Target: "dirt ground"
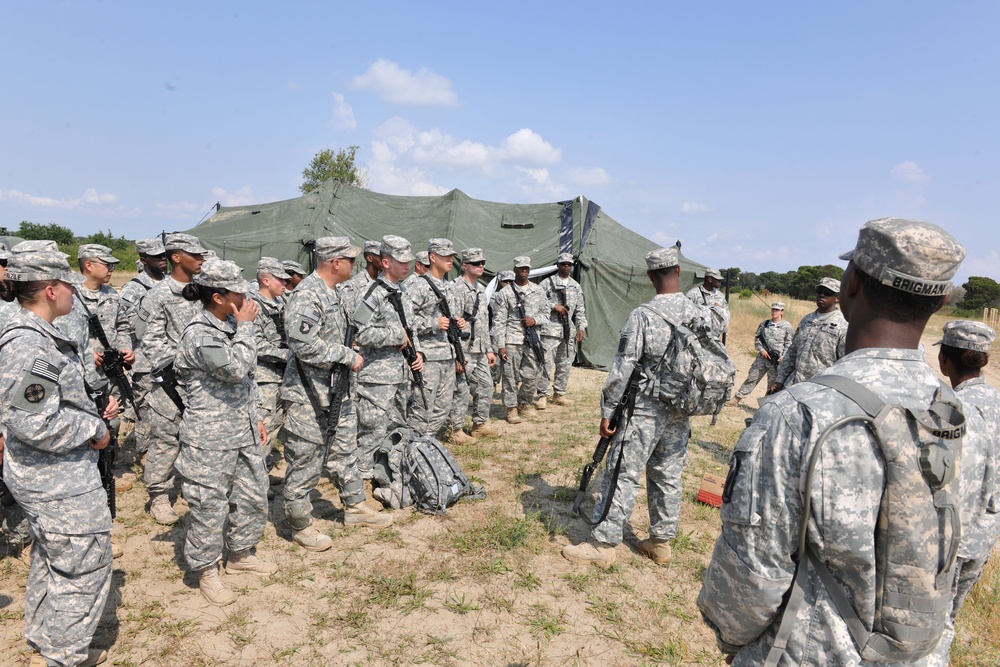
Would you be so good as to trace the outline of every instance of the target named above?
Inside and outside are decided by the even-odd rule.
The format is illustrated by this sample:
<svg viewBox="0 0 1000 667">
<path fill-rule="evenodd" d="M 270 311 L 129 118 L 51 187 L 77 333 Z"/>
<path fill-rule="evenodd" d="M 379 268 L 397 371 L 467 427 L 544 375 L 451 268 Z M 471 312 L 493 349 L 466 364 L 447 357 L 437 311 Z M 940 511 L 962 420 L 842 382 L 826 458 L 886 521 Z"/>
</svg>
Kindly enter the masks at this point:
<svg viewBox="0 0 1000 667">
<path fill-rule="evenodd" d="M 186 519 L 171 528 L 156 525 L 144 511 L 146 492 L 134 469 L 124 475 L 135 482 L 135 489 L 120 495 L 113 538 L 126 554 L 115 561 L 111 595 L 93 645 L 107 649 L 113 665 L 484 665 L 563 665 L 724 664 L 711 635 L 701 621 L 694 602 L 719 529 L 718 510 L 695 500 L 703 473 L 725 474 L 730 452 L 753 409 L 746 407 L 724 409 L 714 427 L 707 416 L 695 418 L 684 480 L 684 499 L 672 564 L 661 568 L 635 553 L 634 544 L 645 536 L 649 521 L 643 492 L 611 570 L 575 566 L 560 556 L 561 546 L 586 537 L 585 525 L 570 514 L 581 467 L 590 458 L 597 440 L 598 398 L 605 373 L 574 368 L 568 395 L 576 405 L 532 413 L 520 426 L 498 422 L 502 435 L 452 450 L 469 475 L 488 489 L 486 500 L 460 503 L 441 517 L 397 510 L 395 526 L 379 531 L 343 528 L 343 512 L 332 485 L 323 480 L 314 499 L 319 528 L 335 539 L 332 550 L 312 554 L 292 544 L 277 501 L 271 503 L 271 516 L 258 552 L 281 567 L 279 574 L 265 580 L 254 575 L 222 575 L 240 594 L 237 603 L 219 609 L 201 597 L 194 577 L 184 572 L 182 551 Z M 25 565 L 15 556 L 0 558 L 0 665 L 22 664 L 29 657 L 22 637 Z M 737 382 L 742 382 L 752 360 L 752 332 L 768 310 L 762 303 L 734 301 L 729 348 L 739 367 Z M 946 318 L 937 316 L 923 339 L 929 361 L 936 370 L 936 341 Z M 795 324 L 813 305 L 802 301 L 789 306 L 789 319 Z M 988 383 L 1000 388 L 996 364 L 987 368 Z M 746 403 L 754 405 L 764 390 L 763 382 Z M 504 413 L 495 399 L 494 418 Z"/>
</svg>

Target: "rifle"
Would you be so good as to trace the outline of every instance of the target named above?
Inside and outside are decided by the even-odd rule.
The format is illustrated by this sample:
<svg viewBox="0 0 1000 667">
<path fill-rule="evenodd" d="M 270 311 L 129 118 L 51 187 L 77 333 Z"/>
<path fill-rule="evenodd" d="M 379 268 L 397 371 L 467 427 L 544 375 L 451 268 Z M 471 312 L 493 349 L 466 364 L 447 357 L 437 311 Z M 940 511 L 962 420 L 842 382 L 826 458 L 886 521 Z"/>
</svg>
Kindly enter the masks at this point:
<svg viewBox="0 0 1000 667">
<path fill-rule="evenodd" d="M 769 362 L 776 366 L 778 365 L 778 360 L 780 355 L 777 355 L 770 347 L 767 343 L 765 338 L 762 334 L 756 337 L 760 342 L 762 347 L 763 347 L 763 351 L 767 352 L 769 357 Z"/>
<path fill-rule="evenodd" d="M 401 293 L 398 289 L 393 289 L 383 282 L 383 287 L 386 289 L 389 302 L 395 310 L 409 342 L 401 351 L 406 362 L 410 369 L 413 379 L 413 384 L 418 387 L 422 401 L 425 410 L 429 408 L 424 393 L 424 382 L 422 372 L 418 371 L 412 369 L 412 365 L 417 359 L 417 353 L 413 344 L 413 337 L 412 330 L 406 322 L 405 314 L 402 302 Z"/>
<path fill-rule="evenodd" d="M 445 296 L 441 291 L 432 281 L 428 272 L 422 276 L 426 281 L 428 285 L 434 293 L 438 300 L 438 306 L 442 315 L 448 319 L 447 338 L 454 350 L 457 362 L 463 373 L 467 372 L 467 363 L 462 345 L 461 330 L 458 325 L 456 320 L 451 313 L 450 307 Z"/>
<path fill-rule="evenodd" d="M 103 418 L 110 399 L 110 385 L 106 382 L 100 389 L 91 390 L 99 415 L 104 421 L 109 433 L 110 439 L 106 447 L 98 452 L 98 470 L 102 486 L 106 493 L 108 506 L 112 519 L 116 518 L 116 502 L 115 479 L 113 473 L 113 467 L 117 455 L 118 445 L 117 438 L 109 420 Z"/>
<path fill-rule="evenodd" d="M 602 516 L 594 523 L 581 512 L 582 503 L 586 495 L 587 489 L 593 474 L 605 456 L 613 438 L 624 434 L 620 428 L 623 416 L 630 422 L 633 413 L 636 397 L 638 393 L 641 376 L 640 367 L 636 365 L 623 392 L 614 409 L 609 421 L 609 428 L 614 429 L 612 436 L 600 438 L 590 463 L 586 464 L 583 469 L 579 486 L 572 507 L 573 512 L 579 515 L 588 525 L 596 526 L 605 520 L 609 512 L 617 484 L 624 451 L 624 444 L 620 449 L 610 486 L 610 490 L 605 500 Z"/>
<path fill-rule="evenodd" d="M 346 364 L 337 364 L 331 374 L 329 393 L 329 410 L 324 437 L 325 452 L 324 461 L 327 457 L 335 436 L 339 422 L 340 413 L 344 397 L 348 393 L 351 368 Z M 345 335 L 344 345 L 350 349 L 357 332 L 356 325 L 348 319 Z M 302 376 L 303 385 L 307 386 L 308 378 Z"/>
<path fill-rule="evenodd" d="M 525 340 L 531 348 L 539 364 L 545 364 L 544 351 L 536 329 L 528 326 L 524 324 L 523 320 L 527 317 L 523 299 L 523 295 L 512 286 L 517 306 L 518 315 L 524 330 Z"/>
<path fill-rule="evenodd" d="M 567 303 L 566 289 L 566 285 L 558 285 L 553 282 L 553 289 L 555 290 L 561 306 L 566 309 L 567 313 L 560 313 L 559 318 L 561 322 L 563 331 L 563 343 L 568 346 L 570 343 L 570 328 L 569 315 Z"/>
<path fill-rule="evenodd" d="M 77 292 L 76 296 L 87 316 L 89 329 L 92 336 L 98 339 L 104 349 L 102 363 L 102 368 L 106 377 L 118 388 L 124 402 L 131 405 L 135 410 L 134 394 L 130 383 L 125 373 L 125 365 L 123 357 L 119 350 L 111 346 L 97 313 L 92 313 Z M 136 411 L 136 420 L 140 419 L 137 409 Z"/>
</svg>

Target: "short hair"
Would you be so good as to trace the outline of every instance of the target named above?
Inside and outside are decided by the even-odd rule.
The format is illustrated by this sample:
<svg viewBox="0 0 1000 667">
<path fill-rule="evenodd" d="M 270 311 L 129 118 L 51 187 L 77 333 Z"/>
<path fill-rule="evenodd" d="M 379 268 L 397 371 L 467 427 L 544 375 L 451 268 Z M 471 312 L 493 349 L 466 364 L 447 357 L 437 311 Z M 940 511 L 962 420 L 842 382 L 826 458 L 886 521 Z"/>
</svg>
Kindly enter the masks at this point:
<svg viewBox="0 0 1000 667">
<path fill-rule="evenodd" d="M 663 267 L 661 268 L 648 270 L 647 272 L 651 279 L 658 280 L 662 279 L 673 273 L 675 273 L 679 267 L 679 265 L 673 265 L 675 266 Z"/>
<path fill-rule="evenodd" d="M 854 270 L 859 279 L 861 287 L 870 306 L 891 322 L 902 323 L 925 321 L 938 310 L 946 296 L 925 296 L 902 291 L 883 284 L 873 277 L 862 271 L 855 265 Z"/>
<path fill-rule="evenodd" d="M 5 279 L 0 282 L 0 299 L 7 302 L 12 302 L 16 300 L 22 305 L 35 303 L 38 299 L 40 294 L 46 287 L 58 284 L 60 280 L 16 281 Z"/>
</svg>

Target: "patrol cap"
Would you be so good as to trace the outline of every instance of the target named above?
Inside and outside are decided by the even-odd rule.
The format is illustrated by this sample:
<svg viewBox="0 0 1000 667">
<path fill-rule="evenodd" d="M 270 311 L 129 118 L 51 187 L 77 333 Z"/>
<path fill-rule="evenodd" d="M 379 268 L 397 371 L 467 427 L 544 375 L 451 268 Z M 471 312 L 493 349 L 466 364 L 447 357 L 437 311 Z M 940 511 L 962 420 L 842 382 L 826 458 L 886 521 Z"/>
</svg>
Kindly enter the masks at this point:
<svg viewBox="0 0 1000 667">
<path fill-rule="evenodd" d="M 64 253 L 48 250 L 17 250 L 12 253 L 8 263 L 6 279 L 19 282 L 58 280 L 75 285 L 83 284 L 85 280 L 83 276 L 72 271 L 67 261 Z M 29 241 L 16 245 L 15 250 L 23 245 Z"/>
<path fill-rule="evenodd" d="M 202 265 L 201 272 L 193 277 L 194 282 L 202 286 L 218 289 L 225 289 L 232 292 L 246 294 L 250 289 L 250 284 L 243 278 L 241 268 L 233 262 L 216 258 L 207 259 Z"/>
<path fill-rule="evenodd" d="M 380 254 L 392 257 L 394 259 L 401 262 L 410 262 L 414 260 L 414 256 L 411 251 L 411 245 L 405 238 L 394 235 L 387 235 L 382 238 L 380 249 Z"/>
<path fill-rule="evenodd" d="M 162 240 L 158 236 L 157 238 L 137 239 L 135 243 L 138 254 L 150 256 L 156 256 L 165 254 L 165 248 Z"/>
<path fill-rule="evenodd" d="M 557 257 L 556 264 L 568 263 L 573 264 L 574 260 L 572 253 L 560 253 Z"/>
<path fill-rule="evenodd" d="M 475 247 L 471 247 L 462 250 L 461 257 L 463 263 L 483 262 L 487 261 L 482 248 Z"/>
<path fill-rule="evenodd" d="M 65 258 L 69 256 L 59 251 L 57 243 L 51 240 L 26 240 L 18 243 L 11 248 L 11 253 L 14 254 L 25 252 L 51 252 L 60 254 Z"/>
<path fill-rule="evenodd" d="M 381 249 L 382 245 L 381 241 L 377 240 L 369 240 L 364 242 L 363 250 L 363 254 L 368 255 L 375 255 L 377 256 L 381 254 Z"/>
<path fill-rule="evenodd" d="M 666 268 L 674 267 L 679 265 L 678 254 L 676 247 L 662 248 L 650 252 L 645 255 L 647 270 L 651 271 Z"/>
<path fill-rule="evenodd" d="M 839 295 L 841 288 L 841 282 L 838 280 L 831 277 L 824 277 L 817 283 L 816 288 L 823 288 L 832 292 L 835 294 Z"/>
<path fill-rule="evenodd" d="M 952 347 L 972 350 L 980 352 L 989 353 L 996 336 L 995 331 L 985 323 L 965 320 L 954 320 L 946 323 L 943 328 L 943 339 L 933 344 L 938 345 L 943 344 Z"/>
<path fill-rule="evenodd" d="M 964 247 L 944 229 L 931 223 L 897 218 L 883 218 L 868 222 L 861 228 L 855 248 L 841 255 L 839 259 L 851 261 L 861 271 L 877 280 L 882 284 L 909 293 L 930 296 L 946 295 L 952 287 L 951 280 L 966 254 Z"/>
<path fill-rule="evenodd" d="M 110 248 L 99 244 L 84 244 L 79 246 L 78 251 L 78 259 L 97 259 L 107 264 L 116 264 L 121 261 L 114 257 Z"/>
<path fill-rule="evenodd" d="M 202 255 L 203 259 L 218 258 L 218 254 L 213 250 L 205 249 Z"/>
<path fill-rule="evenodd" d="M 429 253 L 426 251 L 421 251 L 415 254 L 415 261 L 425 266 L 430 266 Z"/>
<path fill-rule="evenodd" d="M 723 276 L 722 276 L 721 272 L 715 269 L 707 269 L 705 273 L 705 277 L 713 278 L 719 280 L 723 280 Z"/>
<path fill-rule="evenodd" d="M 275 258 L 266 256 L 259 259 L 256 274 L 269 274 L 279 279 L 288 280 L 291 276 L 285 270 L 281 262 Z"/>
<path fill-rule="evenodd" d="M 193 255 L 205 255 L 207 251 L 200 243 L 200 240 L 195 236 L 183 233 L 171 233 L 165 235 L 164 247 L 166 252 L 180 250 Z"/>
<path fill-rule="evenodd" d="M 525 267 L 531 268 L 531 262 L 530 257 L 526 256 L 518 256 L 514 258 L 514 262 L 513 264 L 514 268 Z"/>
<path fill-rule="evenodd" d="M 305 268 L 298 262 L 291 260 L 283 260 L 281 263 L 287 273 L 294 273 L 301 276 L 307 275 Z"/>
<path fill-rule="evenodd" d="M 361 249 L 352 245 L 348 237 L 344 236 L 329 236 L 317 238 L 314 246 L 317 258 L 322 261 L 340 257 L 355 258 L 361 253 Z"/>
<path fill-rule="evenodd" d="M 502 282 L 513 282 L 515 279 L 514 271 L 510 270 L 503 270 L 498 273 L 498 280 Z"/>
<path fill-rule="evenodd" d="M 785 309 L 785 303 L 780 301 L 776 301 L 771 304 L 771 309 L 773 310 L 775 309 L 784 311 Z"/>
<path fill-rule="evenodd" d="M 452 256 L 456 254 L 451 240 L 443 238 L 431 238 L 428 243 L 428 254 L 432 253 L 442 257 L 447 256 Z"/>
</svg>

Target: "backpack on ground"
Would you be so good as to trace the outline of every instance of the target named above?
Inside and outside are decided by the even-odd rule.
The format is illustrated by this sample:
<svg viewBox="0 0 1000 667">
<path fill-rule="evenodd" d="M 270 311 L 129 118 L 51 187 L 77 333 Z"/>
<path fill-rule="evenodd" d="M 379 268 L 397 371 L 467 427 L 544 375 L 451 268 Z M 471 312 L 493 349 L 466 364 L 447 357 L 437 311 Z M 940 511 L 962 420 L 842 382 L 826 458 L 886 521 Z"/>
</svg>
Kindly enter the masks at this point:
<svg viewBox="0 0 1000 667">
<path fill-rule="evenodd" d="M 380 486 L 373 494 L 394 509 L 411 506 L 418 510 L 430 513 L 443 514 L 447 508 L 462 499 L 482 499 L 487 497 L 483 486 L 472 484 L 445 446 L 438 440 L 407 427 L 399 427 L 389 434 L 380 449 L 375 466 L 375 477 Z"/>
<path fill-rule="evenodd" d="M 655 392 L 662 401 L 685 416 L 717 414 L 729 399 L 735 383 L 736 365 L 728 355 L 722 342 L 709 330 L 695 331 L 680 322 L 675 322 L 662 312 L 644 305 L 641 307 L 663 319 L 673 328 L 673 335 L 663 355 L 654 367 L 648 370 L 647 377 L 653 380 L 649 392 Z"/>
<path fill-rule="evenodd" d="M 815 570 L 850 632 L 862 660 L 873 662 L 911 662 L 933 652 L 944 630 L 952 602 L 952 581 L 961 531 L 958 482 L 955 478 L 966 423 L 957 396 L 943 383 L 928 410 L 915 411 L 886 403 L 865 387 L 843 376 L 819 375 L 808 380 L 834 389 L 858 405 L 864 413 L 837 420 L 821 434 L 810 458 L 802 493 L 803 507 L 796 558 L 798 564 L 794 583 L 773 645 L 765 666 L 777 666 L 793 627 L 795 618 L 804 601 L 804 583 L 809 567 Z M 815 467 L 828 434 L 852 420 L 866 422 L 876 441 L 886 471 L 875 534 L 875 611 L 871 629 L 861 620 L 840 584 L 806 540 L 811 507 L 811 491 Z"/>
</svg>

